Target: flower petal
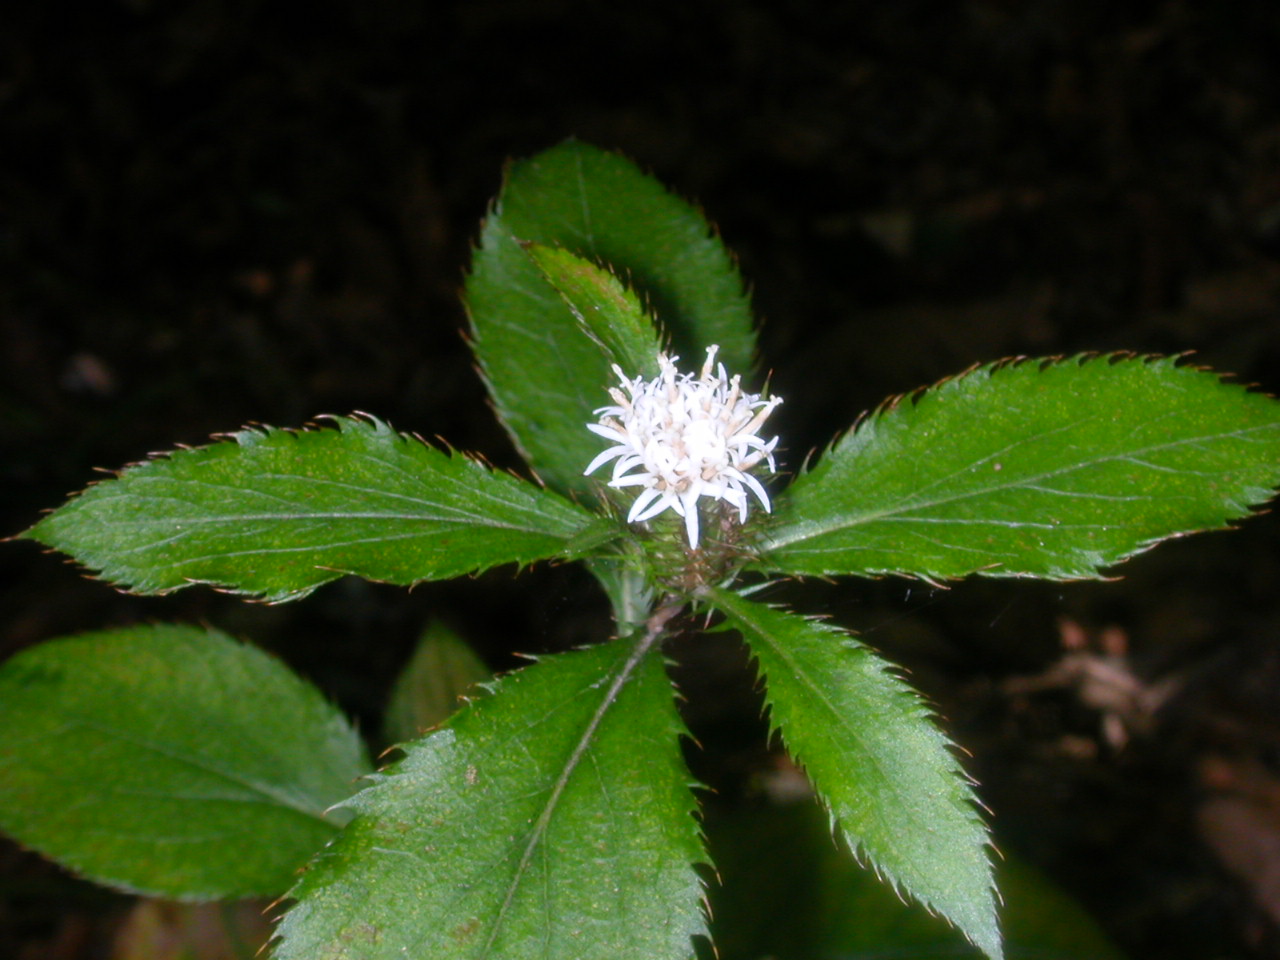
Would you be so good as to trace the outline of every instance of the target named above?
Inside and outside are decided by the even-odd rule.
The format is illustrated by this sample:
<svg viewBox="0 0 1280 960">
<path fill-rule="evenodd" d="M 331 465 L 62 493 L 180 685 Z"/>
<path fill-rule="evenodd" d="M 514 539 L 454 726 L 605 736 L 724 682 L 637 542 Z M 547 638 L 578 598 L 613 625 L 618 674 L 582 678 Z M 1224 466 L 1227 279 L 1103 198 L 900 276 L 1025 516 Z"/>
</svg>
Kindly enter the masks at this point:
<svg viewBox="0 0 1280 960">
<path fill-rule="evenodd" d="M 615 403 L 595 410 L 601 421 L 587 428 L 613 445 L 593 459 L 585 472 L 589 474 L 614 459 L 610 488 L 641 487 L 628 512 L 628 522 L 642 522 L 670 509 L 684 518 L 689 546 L 696 548 L 699 540 L 699 500 L 704 497 L 723 501 L 736 509 L 739 523 L 747 522 L 752 494 L 768 512 L 772 508 L 765 488 L 749 471 L 763 462 L 776 473 L 773 453 L 779 438 L 764 439 L 759 431 L 781 400 L 743 392 L 739 375 L 730 376 L 717 358 L 718 347 L 712 345 L 698 374 L 678 372 L 675 357 L 658 354 L 659 375 L 651 380 L 627 378 L 621 369 L 613 367 L 620 386 L 608 390 Z"/>
</svg>

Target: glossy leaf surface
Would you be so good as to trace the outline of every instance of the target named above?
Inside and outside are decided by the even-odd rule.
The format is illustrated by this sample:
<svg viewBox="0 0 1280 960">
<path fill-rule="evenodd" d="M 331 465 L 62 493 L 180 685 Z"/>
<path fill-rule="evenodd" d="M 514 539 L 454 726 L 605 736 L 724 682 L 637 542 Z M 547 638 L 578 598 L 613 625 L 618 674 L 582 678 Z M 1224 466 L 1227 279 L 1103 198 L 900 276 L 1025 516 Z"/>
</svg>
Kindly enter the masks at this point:
<svg viewBox="0 0 1280 960">
<path fill-rule="evenodd" d="M 656 377 L 660 370 L 657 358 L 662 346 L 658 332 L 633 292 L 609 271 L 563 249 L 531 244 L 526 249 L 547 281 L 555 288 L 578 321 L 583 332 L 595 342 L 611 363 L 616 363 L 627 376 Z"/>
<path fill-rule="evenodd" d="M 678 742 L 682 730 L 660 654 L 617 640 L 605 646 L 549 657 L 498 682 L 493 696 L 480 698 L 437 732 L 404 747 L 405 759 L 348 802 L 356 817 L 337 841 L 313 863 L 291 895 L 298 901 L 282 919 L 276 956 L 282 960 L 408 957 L 609 960 L 624 957 L 683 960 L 692 954 L 690 937 L 703 931 L 701 884 L 690 863 L 703 859 L 691 793 Z"/>
<path fill-rule="evenodd" d="M 68 554 L 117 585 L 142 593 L 163 593 L 196 583 L 208 583 L 276 601 L 295 598 L 347 573 L 400 584 L 458 576 L 509 562 L 525 563 L 557 554 L 592 519 L 590 514 L 557 495 L 457 454 L 446 453 L 373 420 L 341 419 L 337 430 L 244 430 L 228 440 L 127 467 L 117 478 L 97 483 L 41 521 L 24 535 Z"/>
<path fill-rule="evenodd" d="M 356 779 L 372 770 L 357 734 L 321 694 L 267 654 L 214 631 L 178 626 L 156 626 L 107 631 L 47 642 L 16 655 L 0 667 L 0 830 L 98 883 L 177 900 L 283 894 L 302 865 L 333 836 L 345 818 L 325 812 L 357 789 Z"/>
<path fill-rule="evenodd" d="M 616 381 L 605 355 L 581 329 L 575 315 L 523 249 L 526 242 L 560 248 L 608 267 L 635 289 L 671 338 L 675 351 L 700 364 L 706 346 L 720 344 L 722 361 L 735 372 L 748 373 L 754 356 L 754 330 L 748 299 L 730 255 L 698 211 L 623 158 L 573 140 L 511 165 L 495 207 L 485 224 L 465 290 L 475 350 L 498 413 L 534 469 L 553 489 L 589 491 L 592 483 L 581 474 L 601 445 L 585 428 L 594 409 L 608 402 L 606 389 Z"/>
<path fill-rule="evenodd" d="M 991 958 L 1002 956 L 986 830 L 977 812 L 975 798 L 949 744 L 918 695 L 891 672 L 891 666 L 840 629 L 741 598 L 730 591 L 712 589 L 708 597 L 746 641 L 764 677 L 771 723 L 792 756 L 802 765 L 850 847 L 869 860 L 884 878 L 951 922 Z"/>
<path fill-rule="evenodd" d="M 844 437 L 778 500 L 776 518 L 762 545 L 766 568 L 797 574 L 908 574 L 940 579 L 968 575 L 1088 578 L 1170 536 L 1226 526 L 1269 498 L 1280 479 L 1280 403 L 1169 358 L 1102 357 L 984 366 L 875 412 Z"/>
</svg>

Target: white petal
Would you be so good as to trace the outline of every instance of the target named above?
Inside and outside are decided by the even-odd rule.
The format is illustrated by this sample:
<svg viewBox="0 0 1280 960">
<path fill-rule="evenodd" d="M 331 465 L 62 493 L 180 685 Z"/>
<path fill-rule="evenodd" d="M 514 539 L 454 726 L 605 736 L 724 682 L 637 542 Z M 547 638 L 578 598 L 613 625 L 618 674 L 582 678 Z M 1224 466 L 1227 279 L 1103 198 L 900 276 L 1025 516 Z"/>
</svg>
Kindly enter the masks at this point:
<svg viewBox="0 0 1280 960">
<path fill-rule="evenodd" d="M 743 482 L 757 495 L 766 512 L 771 512 L 771 504 L 766 490 L 755 477 L 748 473 L 741 474 Z"/>
<path fill-rule="evenodd" d="M 723 498 L 728 502 L 737 507 L 740 523 L 745 523 L 747 519 L 749 511 L 749 500 L 746 494 L 742 489 L 740 483 L 734 480 L 735 486 L 733 492 L 734 496 Z"/>
<path fill-rule="evenodd" d="M 598 423 L 594 424 L 587 424 L 587 429 L 600 436 L 608 440 L 615 442 L 626 439 L 626 432 L 618 426 L 610 424 Z"/>
<path fill-rule="evenodd" d="M 593 459 L 584 472 L 584 475 L 588 475 L 612 458 L 619 456 L 627 452 L 631 448 L 623 446 L 615 446 L 599 454 Z"/>
<path fill-rule="evenodd" d="M 627 517 L 629 523 L 641 522 L 654 516 L 666 509 L 669 504 L 664 501 L 670 496 L 663 494 L 652 487 L 641 492 L 633 503 Z M 655 499 L 660 501 L 646 513 L 645 508 L 650 506 Z"/>
<path fill-rule="evenodd" d="M 640 485 L 653 486 L 655 479 L 653 476 L 647 473 L 640 473 L 622 477 L 611 480 L 608 485 L 615 488 Z"/>
<path fill-rule="evenodd" d="M 642 467 L 644 463 L 643 459 L 635 454 L 633 448 L 629 447 L 621 448 L 623 455 L 614 466 L 612 479 L 615 481 L 624 475 L 629 471 L 638 466 Z"/>
<path fill-rule="evenodd" d="M 697 493 L 691 495 L 686 493 L 679 501 L 684 508 L 687 536 L 691 548 L 697 548 L 699 536 L 699 512 L 697 506 Z"/>
<path fill-rule="evenodd" d="M 629 380 L 620 368 L 613 367 L 620 386 L 608 390 L 614 403 L 595 410 L 600 422 L 588 426 L 593 433 L 613 444 L 590 462 L 588 474 L 613 460 L 611 488 L 638 487 L 627 518 L 639 523 L 670 509 L 684 518 L 689 545 L 696 548 L 699 538 L 699 500 L 704 497 L 720 500 L 735 508 L 740 522 L 746 521 L 753 495 L 768 510 L 772 509 L 765 486 L 747 472 L 766 460 L 770 471 L 777 472 L 773 454 L 779 438 L 766 439 L 758 434 L 769 415 L 782 400 L 743 392 L 740 375 L 729 376 L 715 346 L 709 348 L 698 373 L 681 373 L 677 366 L 678 357 L 658 354 L 659 376 L 646 380 L 642 375 Z"/>
<path fill-rule="evenodd" d="M 670 493 L 666 493 L 657 501 L 636 517 L 636 522 L 645 522 L 657 516 L 666 510 L 671 509 L 679 515 L 680 507 L 678 499 Z"/>
</svg>

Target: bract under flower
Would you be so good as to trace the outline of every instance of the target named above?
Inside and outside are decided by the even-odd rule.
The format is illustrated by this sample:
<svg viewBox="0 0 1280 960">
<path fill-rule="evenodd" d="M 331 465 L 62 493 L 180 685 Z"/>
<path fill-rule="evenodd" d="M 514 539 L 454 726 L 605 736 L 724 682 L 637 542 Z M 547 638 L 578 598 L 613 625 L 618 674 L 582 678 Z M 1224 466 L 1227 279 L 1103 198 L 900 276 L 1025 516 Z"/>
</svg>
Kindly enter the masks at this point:
<svg viewBox="0 0 1280 960">
<path fill-rule="evenodd" d="M 696 548 L 699 540 L 698 498 L 708 497 L 725 501 L 737 509 L 740 524 L 747 520 L 750 492 L 768 512 L 771 507 L 766 489 L 749 471 L 763 463 L 776 472 L 773 452 L 779 438 L 764 440 L 758 432 L 781 399 L 742 392 L 738 375 L 729 378 L 723 365 L 715 362 L 718 346 L 711 346 L 698 376 L 676 370 L 677 358 L 659 354 L 660 375 L 652 380 L 628 379 L 618 365 L 613 367 L 622 387 L 609 389 L 615 403 L 595 410 L 600 422 L 587 425 L 588 429 L 615 444 L 594 458 L 583 473 L 589 474 L 616 457 L 609 486 L 642 488 L 628 511 L 628 522 L 645 522 L 668 508 L 684 518 L 689 545 Z"/>
</svg>

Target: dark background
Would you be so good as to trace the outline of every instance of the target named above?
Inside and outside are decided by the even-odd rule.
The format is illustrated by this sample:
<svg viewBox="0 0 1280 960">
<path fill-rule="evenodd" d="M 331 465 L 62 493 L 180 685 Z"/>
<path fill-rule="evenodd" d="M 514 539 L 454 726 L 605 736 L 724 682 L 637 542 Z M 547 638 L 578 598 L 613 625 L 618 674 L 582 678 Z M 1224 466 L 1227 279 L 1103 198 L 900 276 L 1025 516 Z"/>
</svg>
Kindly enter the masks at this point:
<svg viewBox="0 0 1280 960">
<path fill-rule="evenodd" d="M 95 5 L 26 4 L 0 21 L 0 534 L 16 533 L 104 469 L 253 421 L 295 426 L 318 414 L 364 410 L 515 467 L 519 461 L 491 416 L 465 346 L 459 294 L 471 245 L 507 158 L 532 154 L 570 135 L 623 152 L 708 211 L 752 285 L 790 466 L 880 400 L 992 358 L 1099 350 L 1181 352 L 1275 393 L 1280 387 L 1280 16 L 1274 2 L 654 3 L 633 11 L 575 2 L 321 5 L 290 14 L 278 3 L 106 1 Z M 1134 958 L 1278 957 L 1280 906 L 1280 553 L 1274 516 L 1176 543 L 1131 563 L 1112 584 L 963 583 L 945 591 L 899 581 L 798 586 L 787 599 L 831 615 L 910 668 L 968 750 L 1001 839 L 1077 896 Z M 0 550 L 0 656 L 68 631 L 170 618 L 213 623 L 279 652 L 373 730 L 388 687 L 426 619 L 438 616 L 470 638 L 496 670 L 512 666 L 511 651 L 561 649 L 603 637 L 607 607 L 585 574 L 570 566 L 399 590 L 343 580 L 297 606 L 248 605 L 201 589 L 158 600 L 125 597 L 22 542 Z M 11 846 L 0 847 L 0 956 L 98 958 L 124 905 Z M 687 639 L 672 648 L 689 663 L 690 720 L 708 751 L 693 762 L 730 805 L 775 761 L 757 738 L 756 705 L 735 657 Z M 1110 699 L 1078 680 L 1111 671 Z"/>
</svg>

